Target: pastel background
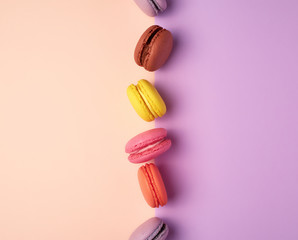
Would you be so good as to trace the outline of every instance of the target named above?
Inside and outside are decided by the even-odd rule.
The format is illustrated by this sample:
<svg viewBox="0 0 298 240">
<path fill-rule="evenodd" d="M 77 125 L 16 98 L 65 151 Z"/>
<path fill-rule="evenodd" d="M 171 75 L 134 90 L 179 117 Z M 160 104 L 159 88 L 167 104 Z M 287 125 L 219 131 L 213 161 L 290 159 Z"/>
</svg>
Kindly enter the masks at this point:
<svg viewBox="0 0 298 240">
<path fill-rule="evenodd" d="M 153 76 L 140 68 L 133 61 L 134 47 L 139 36 L 154 20 L 143 15 L 132 1 L 26 0 L 0 0 L 0 240 L 70 240 L 127 239 L 133 229 L 148 218 L 154 216 L 154 211 L 146 205 L 137 183 L 137 166 L 130 164 L 124 151 L 124 145 L 129 138 L 142 131 L 153 127 L 154 123 L 146 123 L 138 117 L 130 105 L 126 96 L 126 89 L 129 84 L 143 77 L 153 81 Z"/>
<path fill-rule="evenodd" d="M 136 174 L 138 166 L 128 163 L 124 148 L 126 141 L 139 132 L 154 127 L 154 123 L 146 123 L 135 114 L 126 97 L 126 89 L 129 84 L 143 78 L 153 81 L 154 75 L 136 66 L 133 60 L 133 50 L 139 36 L 155 20 L 144 15 L 132 1 L 82 0 L 68 1 L 0 0 L 0 240 L 95 239 L 126 239 L 135 227 L 155 213 L 144 201 L 139 189 Z M 163 175 L 169 196 L 168 204 L 155 212 L 170 225 L 170 240 L 237 240 L 298 240 L 298 186 L 298 123 L 297 103 L 298 99 L 298 34 L 297 21 L 298 3 L 294 1 L 190 0 L 168 0 L 168 11 L 156 18 L 155 22 L 171 30 L 175 39 L 174 51 L 167 64 L 155 74 L 155 82 L 168 107 L 168 114 L 156 121 L 156 126 L 167 128 L 173 141 L 173 148 L 156 161 Z"/>
<path fill-rule="evenodd" d="M 298 112 L 297 108 L 298 102 L 298 1 L 256 0 L 247 1 L 241 0 L 171 0 L 167 13 L 155 19 L 157 23 L 172 30 L 176 41 L 174 51 L 168 64 L 155 74 L 156 85 L 164 97 L 169 110 L 165 117 L 157 121 L 156 126 L 166 126 L 173 139 L 173 148 L 157 161 L 165 180 L 170 199 L 167 206 L 156 211 L 157 215 L 163 217 L 169 224 L 171 228 L 170 240 L 266 240 L 298 240 Z"/>
</svg>

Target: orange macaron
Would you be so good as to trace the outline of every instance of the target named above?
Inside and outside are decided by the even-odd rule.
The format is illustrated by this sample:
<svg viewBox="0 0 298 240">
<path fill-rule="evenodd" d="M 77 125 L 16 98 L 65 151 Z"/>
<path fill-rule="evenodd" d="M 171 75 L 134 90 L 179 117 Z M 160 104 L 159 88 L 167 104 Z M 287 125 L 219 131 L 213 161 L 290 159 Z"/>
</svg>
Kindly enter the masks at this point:
<svg viewBox="0 0 298 240">
<path fill-rule="evenodd" d="M 158 168 L 157 168 L 155 164 L 151 163 L 150 164 L 146 164 L 139 168 L 138 173 L 138 178 L 141 190 L 145 199 L 149 206 L 153 208 L 159 208 L 157 207 L 162 206 L 166 205 L 168 198 L 167 199 L 167 194 L 164 183 Z"/>
</svg>

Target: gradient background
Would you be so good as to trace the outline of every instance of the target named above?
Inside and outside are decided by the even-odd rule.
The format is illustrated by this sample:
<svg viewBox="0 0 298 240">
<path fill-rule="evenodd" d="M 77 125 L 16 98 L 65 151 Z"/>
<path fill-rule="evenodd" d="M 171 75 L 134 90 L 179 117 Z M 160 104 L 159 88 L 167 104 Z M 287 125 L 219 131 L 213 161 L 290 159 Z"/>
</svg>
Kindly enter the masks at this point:
<svg viewBox="0 0 298 240">
<path fill-rule="evenodd" d="M 74 1 L 0 0 L 0 240 L 126 239 L 136 226 L 155 214 L 144 201 L 138 186 L 136 174 L 138 166 L 127 163 L 124 145 L 128 139 L 141 131 L 154 127 L 154 123 L 146 123 L 135 114 L 126 97 L 126 89 L 129 84 L 143 78 L 153 81 L 154 75 L 136 66 L 133 60 L 133 50 L 139 35 L 155 21 L 145 16 L 132 1 L 110 1 L 106 0 Z M 169 10 L 154 20 L 174 33 L 175 43 L 173 54 L 166 65 L 155 74 L 155 82 L 168 107 L 168 114 L 156 122 L 156 126 L 166 127 L 173 141 L 173 148 L 156 161 L 163 175 L 170 200 L 166 207 L 156 210 L 156 214 L 164 218 L 171 227 L 169 239 L 206 240 L 298 240 L 298 186 L 298 115 L 297 111 L 298 93 L 298 34 L 297 21 L 298 3 L 294 1 L 190 0 L 169 0 Z"/>
<path fill-rule="evenodd" d="M 138 117 L 130 105 L 126 95 L 127 86 L 143 77 L 153 81 L 153 75 L 138 67 L 133 60 L 133 52 L 137 40 L 144 30 L 153 23 L 154 19 L 145 17 L 132 1 L 113 1 L 25 0 L 0 0 L 0 177 L 0 240 L 55 240 L 127 239 L 136 226 L 154 215 L 154 210 L 148 207 L 139 189 L 137 178 L 137 166 L 130 164 L 124 151 L 125 142 L 137 133 L 153 127 L 155 123 L 146 123 Z"/>
<path fill-rule="evenodd" d="M 171 226 L 170 240 L 270 240 L 298 240 L 298 87 L 298 1 L 254 0 L 188 0 L 184 1 L 172 0 L 167 12 L 155 20 L 157 23 L 171 29 L 176 39 L 174 51 L 169 62 L 155 76 L 156 85 L 164 97 L 169 110 L 166 116 L 156 122 L 156 126 L 167 126 L 174 141 L 172 149 L 160 158 L 158 162 L 166 184 L 170 200 L 165 208 L 156 210 L 158 216 L 162 216 Z"/>
</svg>

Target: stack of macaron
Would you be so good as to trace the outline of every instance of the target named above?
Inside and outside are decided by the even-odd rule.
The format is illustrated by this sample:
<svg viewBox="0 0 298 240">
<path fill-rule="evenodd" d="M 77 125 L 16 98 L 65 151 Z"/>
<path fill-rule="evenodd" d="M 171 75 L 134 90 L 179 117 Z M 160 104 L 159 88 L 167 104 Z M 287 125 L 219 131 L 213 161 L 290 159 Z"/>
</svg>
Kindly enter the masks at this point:
<svg viewBox="0 0 298 240">
<path fill-rule="evenodd" d="M 150 207 L 155 208 L 166 205 L 168 200 L 167 193 L 162 177 L 158 168 L 154 163 L 154 159 L 168 150 L 171 146 L 171 140 L 167 138 L 167 130 L 163 128 L 155 128 L 141 133 L 130 139 L 125 146 L 125 152 L 129 154 L 128 159 L 131 163 L 142 164 L 138 171 L 138 178 L 140 187 L 143 194 L 144 198 Z M 134 54 L 135 63 L 150 72 L 157 70 L 164 65 L 170 55 L 173 45 L 173 38 L 171 32 L 157 25 L 153 25 L 144 32 L 137 43 Z M 136 85 L 132 84 L 127 88 L 127 94 L 130 102 L 137 114 L 145 121 L 150 122 L 159 117 L 162 117 L 166 112 L 166 106 L 162 98 L 157 90 L 149 81 L 142 79 Z M 168 226 L 159 218 L 155 217 L 146 221 L 134 231 L 130 237 L 130 240 L 163 240 L 167 237 L 169 230 Z M 152 17 L 162 12 L 167 8 L 167 4 L 166 0 L 134 0 L 135 2 L 144 13 Z"/>
</svg>

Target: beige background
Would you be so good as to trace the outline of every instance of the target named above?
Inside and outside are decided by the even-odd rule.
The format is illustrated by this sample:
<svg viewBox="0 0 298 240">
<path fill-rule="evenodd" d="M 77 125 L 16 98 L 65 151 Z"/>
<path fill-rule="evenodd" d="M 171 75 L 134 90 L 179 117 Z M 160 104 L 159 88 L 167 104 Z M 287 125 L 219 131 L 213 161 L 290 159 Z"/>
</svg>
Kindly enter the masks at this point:
<svg viewBox="0 0 298 240">
<path fill-rule="evenodd" d="M 130 233 L 139 223 L 154 215 L 154 211 L 147 206 L 140 192 L 137 180 L 137 166 L 130 164 L 124 151 L 124 145 L 129 138 L 142 131 L 154 127 L 153 123 L 146 123 L 137 116 L 130 105 L 126 96 L 126 87 L 141 78 L 153 81 L 153 76 L 137 66 L 133 60 L 133 50 L 139 36 L 154 20 L 145 16 L 134 4 L 132 0 L 122 1 L 97 0 L 92 1 L 44 0 L 0 0 L 0 177 L 0 240 L 7 240 L 58 240 L 127 239 Z"/>
</svg>

